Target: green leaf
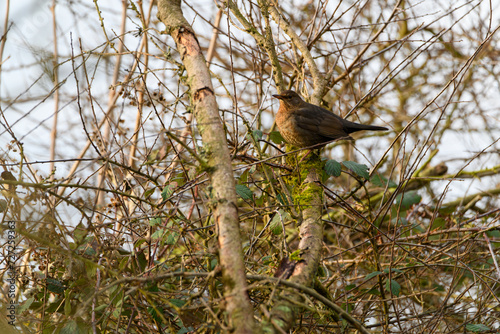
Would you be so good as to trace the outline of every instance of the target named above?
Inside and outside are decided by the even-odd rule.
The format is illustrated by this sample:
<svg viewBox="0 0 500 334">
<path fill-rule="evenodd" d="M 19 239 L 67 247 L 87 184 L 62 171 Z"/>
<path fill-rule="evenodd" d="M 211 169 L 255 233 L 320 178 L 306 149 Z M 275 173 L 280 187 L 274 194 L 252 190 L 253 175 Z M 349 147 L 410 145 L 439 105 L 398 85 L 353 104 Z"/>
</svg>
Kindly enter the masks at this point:
<svg viewBox="0 0 500 334">
<path fill-rule="evenodd" d="M 492 330 L 487 326 L 482 324 L 468 324 L 464 327 L 469 331 L 476 332 L 476 333 L 490 331 Z"/>
<path fill-rule="evenodd" d="M 392 272 L 404 273 L 405 272 L 401 270 L 396 268 L 391 268 L 391 270 L 388 269 L 390 268 L 387 268 L 383 270 L 384 272 L 384 273 L 388 274 L 390 270 Z"/>
<path fill-rule="evenodd" d="M 291 219 L 291 217 L 288 213 L 281 209 L 279 209 L 272 219 L 270 224 L 270 228 L 273 234 L 278 235 L 282 233 L 283 232 L 281 220 L 282 218 L 284 224 L 287 220 Z"/>
<path fill-rule="evenodd" d="M 236 192 L 241 198 L 245 200 L 249 200 L 253 198 L 253 194 L 252 192 L 247 186 L 238 184 L 236 186 Z"/>
<path fill-rule="evenodd" d="M 153 189 L 150 189 L 146 191 L 145 191 L 144 195 L 145 199 L 147 199 L 154 193 L 155 189 L 156 188 L 151 188 Z"/>
<path fill-rule="evenodd" d="M 254 130 L 253 129 L 252 134 L 257 141 L 261 139 L 262 139 L 263 135 L 263 132 L 260 130 Z"/>
<path fill-rule="evenodd" d="M 386 285 L 385 287 L 386 291 L 388 291 L 392 292 L 393 295 L 398 296 L 399 296 L 400 292 L 401 292 L 401 288 L 400 284 L 396 282 L 397 281 L 391 279 L 386 281 Z"/>
<path fill-rule="evenodd" d="M 279 132 L 277 131 L 272 131 L 269 135 L 269 139 L 276 144 L 281 144 L 285 142 L 283 138 Z"/>
<path fill-rule="evenodd" d="M 412 205 L 417 204 L 421 201 L 422 197 L 415 191 L 410 191 L 408 192 L 397 195 L 396 200 L 396 205 L 397 207 L 401 207 L 401 210 L 408 210 Z"/>
<path fill-rule="evenodd" d="M 375 185 L 379 187 L 384 187 L 384 189 L 387 185 L 388 183 L 388 188 L 396 188 L 397 186 L 397 184 L 391 180 L 389 180 L 383 176 L 378 174 L 374 174 L 370 179 L 370 182 Z"/>
<path fill-rule="evenodd" d="M 85 271 L 89 278 L 90 277 L 94 277 L 96 276 L 98 267 L 98 263 L 96 262 L 85 262 L 84 264 L 85 268 Z"/>
<path fill-rule="evenodd" d="M 145 255 L 143 251 L 140 251 L 136 253 L 136 258 L 141 270 L 145 270 L 146 266 L 149 264 L 148 260 Z"/>
<path fill-rule="evenodd" d="M 248 180 L 249 169 L 247 169 L 240 175 L 239 180 L 239 182 L 242 183 L 246 183 Z"/>
<path fill-rule="evenodd" d="M 325 165 L 324 168 L 325 172 L 329 175 L 332 176 L 337 177 L 341 175 L 341 170 L 342 168 L 340 163 L 335 160 L 328 160 Z"/>
<path fill-rule="evenodd" d="M 392 225 L 393 224 L 396 225 L 400 225 L 405 226 L 409 225 L 409 223 L 407 219 L 403 217 L 396 217 L 391 220 Z"/>
<path fill-rule="evenodd" d="M 107 304 L 103 304 L 97 307 L 92 311 L 96 312 L 99 312 L 109 307 L 109 305 Z"/>
<path fill-rule="evenodd" d="M 89 242 L 87 242 L 81 245 L 77 248 L 78 253 L 81 254 L 89 256 L 92 256 L 98 253 L 96 251 L 92 246 L 92 241 Z"/>
<path fill-rule="evenodd" d="M 411 227 L 415 232 L 415 233 L 419 234 L 417 233 L 422 233 L 426 231 L 427 230 L 423 228 L 417 224 L 413 224 Z M 433 236 L 429 236 L 430 240 Z"/>
<path fill-rule="evenodd" d="M 64 313 L 66 317 L 71 315 L 72 308 L 71 305 L 71 289 L 69 289 L 65 291 Z"/>
<path fill-rule="evenodd" d="M 186 301 L 185 300 L 177 299 L 170 299 L 169 302 L 173 305 L 177 307 L 183 307 L 186 303 Z"/>
<path fill-rule="evenodd" d="M 381 271 L 377 271 L 373 272 L 369 274 L 364 278 L 367 280 L 384 273 Z"/>
<path fill-rule="evenodd" d="M 278 235 L 282 233 L 283 230 L 279 214 L 275 214 L 272 220 L 271 219 L 270 228 L 271 230 L 274 235 Z"/>
<path fill-rule="evenodd" d="M 352 161 L 343 161 L 342 164 L 347 168 L 357 175 L 364 178 L 368 180 L 369 178 L 368 168 L 366 165 L 357 163 Z"/>
<path fill-rule="evenodd" d="M 160 225 L 161 223 L 161 218 L 155 217 L 157 218 L 151 218 L 149 221 L 149 225 L 152 226 Z"/>
<path fill-rule="evenodd" d="M 176 244 L 177 240 L 178 240 L 179 234 L 176 232 L 172 232 L 167 236 L 166 241 L 165 241 L 167 245 L 172 245 Z"/>
<path fill-rule="evenodd" d="M 247 134 L 247 139 L 251 141 L 252 141 L 252 137 L 255 142 L 259 141 L 262 138 L 263 134 L 261 130 L 253 130 L 252 132 Z"/>
<path fill-rule="evenodd" d="M 288 206 L 289 204 L 286 196 L 280 193 L 277 194 L 277 199 L 280 203 L 281 205 Z"/>
<path fill-rule="evenodd" d="M 162 323 L 162 318 L 159 313 L 163 313 L 165 311 L 160 307 L 149 307 L 147 310 L 147 311 L 156 322 L 160 324 Z"/>
<path fill-rule="evenodd" d="M 162 189 L 161 195 L 163 199 L 164 200 L 168 199 L 173 193 L 175 188 L 174 186 L 170 185 L 166 185 L 163 190 Z"/>
<path fill-rule="evenodd" d="M 161 229 L 160 227 L 160 229 L 156 231 L 151 235 L 151 239 L 154 240 L 160 239 L 164 234 L 164 229 Z"/>
<path fill-rule="evenodd" d="M 370 289 L 370 290 L 366 292 L 369 294 L 377 296 L 381 296 L 381 294 L 379 290 L 375 288 L 372 289 Z"/>
<path fill-rule="evenodd" d="M 76 333 L 80 333 L 79 329 L 78 331 L 78 326 L 76 322 L 77 321 L 71 320 L 67 322 L 61 330 L 60 333 L 63 334 L 67 334 L 65 333 L 71 334 Z"/>
<path fill-rule="evenodd" d="M 431 228 L 433 230 L 438 229 L 442 229 L 446 227 L 446 220 L 442 218 L 438 217 L 437 218 L 436 217 L 432 223 Z"/>
<path fill-rule="evenodd" d="M 181 327 L 177 333 L 175 334 L 184 334 L 192 332 L 194 332 L 194 328 L 190 326 L 189 327 L 185 328 L 187 327 Z"/>
<path fill-rule="evenodd" d="M 73 231 L 73 235 L 76 241 L 79 242 L 83 242 L 89 232 L 88 231 L 84 224 L 80 223 L 75 227 L 75 228 Z"/>
<path fill-rule="evenodd" d="M 66 288 L 63 284 L 63 283 L 57 280 L 53 279 L 47 278 L 46 283 L 47 281 L 47 289 L 51 292 L 57 293 L 58 294 L 62 294 Z"/>
<path fill-rule="evenodd" d="M 27 299 L 19 306 L 18 310 L 18 314 L 20 314 L 22 313 L 29 308 L 34 301 L 36 299 L 33 297 L 31 297 Z"/>
<path fill-rule="evenodd" d="M 494 238 L 496 238 L 500 237 L 500 231 L 498 230 L 491 230 L 486 232 L 487 236 Z"/>
</svg>

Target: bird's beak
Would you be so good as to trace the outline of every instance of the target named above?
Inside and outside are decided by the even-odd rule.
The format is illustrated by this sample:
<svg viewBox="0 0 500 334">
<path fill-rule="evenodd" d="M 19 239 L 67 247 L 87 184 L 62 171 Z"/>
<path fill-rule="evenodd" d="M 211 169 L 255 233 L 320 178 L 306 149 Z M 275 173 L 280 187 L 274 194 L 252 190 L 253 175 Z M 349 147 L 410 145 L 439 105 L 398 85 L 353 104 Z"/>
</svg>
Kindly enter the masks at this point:
<svg viewBox="0 0 500 334">
<path fill-rule="evenodd" d="M 282 96 L 278 94 L 276 94 L 272 95 L 272 96 L 278 99 L 282 99 Z"/>
</svg>

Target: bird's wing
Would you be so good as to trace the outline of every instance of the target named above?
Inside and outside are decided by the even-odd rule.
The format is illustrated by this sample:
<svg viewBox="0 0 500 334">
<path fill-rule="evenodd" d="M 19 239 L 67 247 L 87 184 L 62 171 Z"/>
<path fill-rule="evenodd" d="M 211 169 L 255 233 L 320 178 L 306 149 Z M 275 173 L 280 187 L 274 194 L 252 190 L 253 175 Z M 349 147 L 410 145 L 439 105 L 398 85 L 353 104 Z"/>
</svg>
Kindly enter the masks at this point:
<svg viewBox="0 0 500 334">
<path fill-rule="evenodd" d="M 294 110 L 297 121 L 297 126 L 303 129 L 333 140 L 346 137 L 349 137 L 343 126 L 343 119 L 331 112 L 323 108 L 310 104 L 309 105 Z"/>
</svg>

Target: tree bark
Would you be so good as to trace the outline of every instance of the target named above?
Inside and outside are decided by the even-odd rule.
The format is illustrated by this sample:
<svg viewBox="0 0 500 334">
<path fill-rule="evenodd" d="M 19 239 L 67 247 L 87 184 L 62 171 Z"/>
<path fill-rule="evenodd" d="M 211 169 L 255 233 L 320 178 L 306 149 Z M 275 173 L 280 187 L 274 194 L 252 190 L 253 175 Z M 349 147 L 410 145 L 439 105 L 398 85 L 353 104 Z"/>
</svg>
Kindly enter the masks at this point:
<svg viewBox="0 0 500 334">
<path fill-rule="evenodd" d="M 172 37 L 176 44 L 187 72 L 192 104 L 199 131 L 203 141 L 204 153 L 203 157 L 206 161 L 206 171 L 209 175 L 213 191 L 211 204 L 214 218 L 218 231 L 219 253 L 220 264 L 222 269 L 224 287 L 225 305 L 229 322 L 229 330 L 234 333 L 253 333 L 255 326 L 253 317 L 254 313 L 247 292 L 247 286 L 237 210 L 235 184 L 230 157 L 222 121 L 219 114 L 209 71 L 197 39 L 192 28 L 183 15 L 180 0 L 159 0 L 158 5 L 158 18 L 165 24 L 167 31 Z"/>
</svg>

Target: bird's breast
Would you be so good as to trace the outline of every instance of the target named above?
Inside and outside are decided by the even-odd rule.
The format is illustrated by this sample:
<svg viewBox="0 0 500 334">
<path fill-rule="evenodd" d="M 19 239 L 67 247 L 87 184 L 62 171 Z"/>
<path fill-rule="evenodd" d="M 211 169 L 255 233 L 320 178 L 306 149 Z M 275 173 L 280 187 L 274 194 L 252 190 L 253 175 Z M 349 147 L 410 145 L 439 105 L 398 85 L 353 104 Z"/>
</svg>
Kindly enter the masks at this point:
<svg viewBox="0 0 500 334">
<path fill-rule="evenodd" d="M 297 117 L 294 117 L 293 113 L 285 112 L 278 112 L 276 119 L 276 123 L 278 127 L 279 131 L 281 135 L 287 143 L 291 144 L 300 148 L 314 145 L 325 140 L 318 133 L 314 133 L 306 130 L 298 124 Z"/>
</svg>

